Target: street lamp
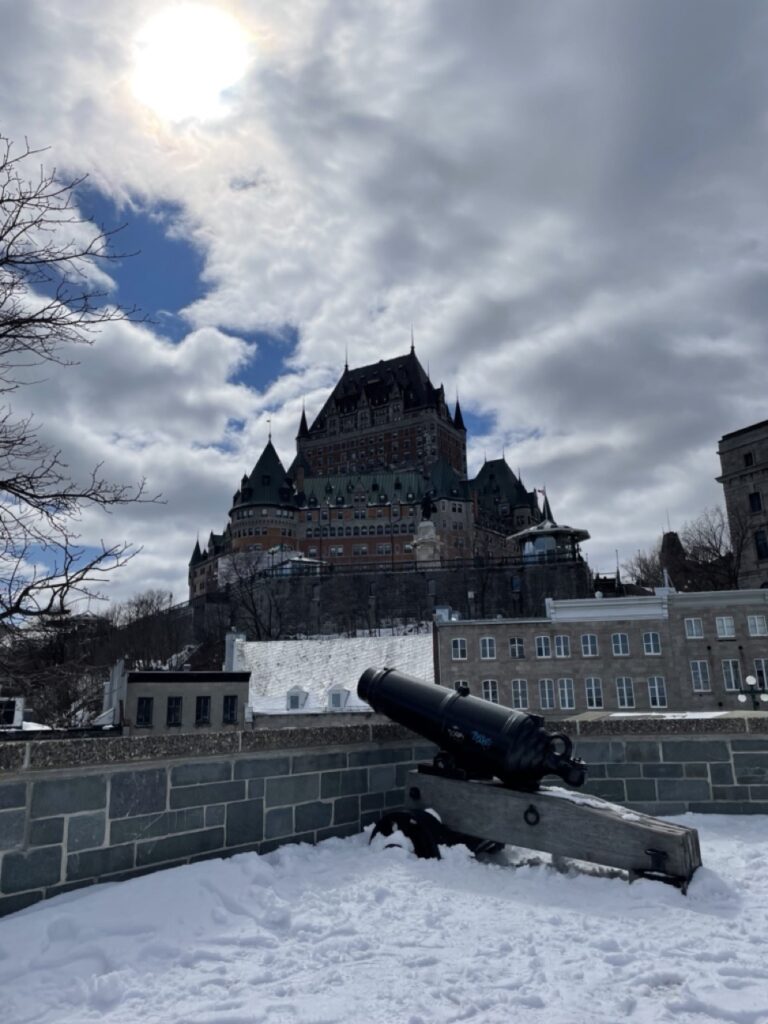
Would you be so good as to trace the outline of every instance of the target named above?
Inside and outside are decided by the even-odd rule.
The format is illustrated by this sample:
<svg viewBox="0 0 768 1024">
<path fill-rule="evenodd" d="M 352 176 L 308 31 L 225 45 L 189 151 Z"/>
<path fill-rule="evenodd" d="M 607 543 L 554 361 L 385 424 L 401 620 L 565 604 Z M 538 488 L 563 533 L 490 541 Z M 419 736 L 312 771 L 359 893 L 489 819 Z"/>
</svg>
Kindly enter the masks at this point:
<svg viewBox="0 0 768 1024">
<path fill-rule="evenodd" d="M 758 710 L 761 704 L 768 705 L 768 692 L 757 690 L 758 685 L 756 677 L 752 675 L 748 675 L 745 679 L 746 691 L 742 690 L 737 696 L 737 700 L 743 704 L 747 702 L 747 694 L 751 697 L 753 709 Z"/>
</svg>

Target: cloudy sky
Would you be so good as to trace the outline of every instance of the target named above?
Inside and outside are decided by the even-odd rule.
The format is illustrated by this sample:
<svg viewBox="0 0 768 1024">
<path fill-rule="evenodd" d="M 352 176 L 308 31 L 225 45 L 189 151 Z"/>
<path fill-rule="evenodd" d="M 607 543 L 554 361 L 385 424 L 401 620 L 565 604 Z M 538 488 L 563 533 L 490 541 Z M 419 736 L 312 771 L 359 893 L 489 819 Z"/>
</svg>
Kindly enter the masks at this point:
<svg viewBox="0 0 768 1024">
<path fill-rule="evenodd" d="M 76 473 L 99 461 L 115 480 L 146 478 L 167 504 L 127 507 L 107 519 L 88 515 L 81 524 L 87 540 L 128 538 L 144 548 L 112 587 L 117 598 L 154 585 L 186 597 L 186 565 L 196 538 L 223 528 L 232 492 L 271 432 L 284 462 L 290 461 L 303 400 L 311 418 L 339 375 L 347 348 L 351 366 L 408 350 L 412 324 L 418 355 L 452 398 L 458 391 L 470 430 L 470 471 L 503 451 L 528 486 L 546 486 L 556 518 L 592 532 L 585 550 L 594 569 L 604 571 L 652 543 L 668 520 L 674 528 L 719 500 L 717 442 L 721 434 L 768 416 L 767 304 L 768 7 L 759 0 L 587 0 L 541 4 L 530 0 L 209 0 L 0 0 L 0 133 L 48 149 L 43 159 L 66 175 L 90 174 L 78 200 L 83 213 L 109 225 L 127 223 L 120 247 L 140 253 L 113 266 L 113 300 L 145 309 L 151 323 L 110 325 L 73 368 L 49 376 L 14 399 L 19 410 L 29 403 Z"/>
</svg>

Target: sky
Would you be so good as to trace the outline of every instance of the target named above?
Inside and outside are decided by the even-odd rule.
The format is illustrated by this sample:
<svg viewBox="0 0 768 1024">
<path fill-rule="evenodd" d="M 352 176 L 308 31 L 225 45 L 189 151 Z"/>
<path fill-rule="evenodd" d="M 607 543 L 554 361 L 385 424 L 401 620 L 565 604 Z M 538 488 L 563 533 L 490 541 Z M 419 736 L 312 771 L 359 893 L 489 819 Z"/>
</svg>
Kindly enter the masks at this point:
<svg viewBox="0 0 768 1024">
<path fill-rule="evenodd" d="M 143 478 L 166 502 L 84 515 L 79 527 L 85 543 L 128 539 L 143 549 L 110 586 L 116 600 L 153 586 L 186 598 L 186 566 L 196 539 L 223 529 L 232 493 L 261 453 L 270 431 L 285 465 L 290 463 L 303 402 L 311 420 L 343 369 L 407 351 L 412 328 L 418 356 L 451 400 L 458 394 L 469 429 L 470 472 L 503 453 L 528 487 L 546 487 L 556 519 L 591 531 L 584 550 L 594 570 L 606 572 L 654 543 L 668 523 L 674 530 L 719 501 L 717 442 L 721 434 L 766 418 L 768 249 L 765 184 L 768 9 L 760 0 L 587 0 L 538 4 L 530 0 L 333 0 L 170 2 L 162 0 L 0 0 L 0 134 L 48 150 L 38 158 L 65 176 L 90 175 L 77 197 L 83 216 L 126 228 L 115 244 L 127 256 L 110 265 L 110 300 L 145 311 L 146 322 L 110 324 L 72 368 L 40 378 L 13 398 L 17 411 L 31 411 L 77 477 L 99 462 L 106 476 L 128 483 Z"/>
<path fill-rule="evenodd" d="M 367 835 L 283 848 L 264 856 L 249 854 L 172 869 L 129 881 L 74 891 L 0 920 L 0 972 L 4 1024 L 136 1024 L 348 1024 L 454 1024 L 458 1022 L 553 1024 L 630 1022 L 634 1024 L 764 1024 L 768 1019 L 764 942 L 767 914 L 768 818 L 688 814 L 678 821 L 699 830 L 704 865 L 695 874 L 686 895 L 660 882 L 557 873 L 547 864 L 519 866 L 524 851 L 509 847 L 491 861 L 480 863 L 462 846 L 442 849 L 442 860 L 420 860 L 407 850 L 367 846 Z"/>
</svg>

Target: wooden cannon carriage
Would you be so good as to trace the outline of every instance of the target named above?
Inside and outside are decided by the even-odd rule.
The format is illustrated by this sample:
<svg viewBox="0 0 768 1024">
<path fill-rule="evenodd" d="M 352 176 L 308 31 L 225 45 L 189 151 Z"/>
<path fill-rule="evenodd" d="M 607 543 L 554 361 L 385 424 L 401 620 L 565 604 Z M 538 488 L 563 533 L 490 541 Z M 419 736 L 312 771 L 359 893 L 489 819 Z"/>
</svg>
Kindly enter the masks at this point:
<svg viewBox="0 0 768 1024">
<path fill-rule="evenodd" d="M 405 808 L 387 813 L 377 823 L 371 837 L 391 837 L 394 846 L 397 834 L 405 837 L 419 856 L 440 857 L 439 846 L 463 841 L 476 852 L 498 852 L 505 844 L 551 854 L 556 866 L 570 860 L 585 861 L 627 873 L 629 880 L 644 877 L 675 884 L 684 891 L 701 861 L 697 830 L 556 786 L 541 786 L 541 778 L 552 773 L 574 788 L 583 785 L 588 767 L 572 754 L 572 742 L 564 734 L 547 732 L 542 717 L 514 711 L 470 696 L 466 687 L 454 692 L 390 669 L 367 669 L 358 681 L 358 695 L 377 710 L 435 743 L 440 750 L 433 760 L 408 773 Z"/>
</svg>

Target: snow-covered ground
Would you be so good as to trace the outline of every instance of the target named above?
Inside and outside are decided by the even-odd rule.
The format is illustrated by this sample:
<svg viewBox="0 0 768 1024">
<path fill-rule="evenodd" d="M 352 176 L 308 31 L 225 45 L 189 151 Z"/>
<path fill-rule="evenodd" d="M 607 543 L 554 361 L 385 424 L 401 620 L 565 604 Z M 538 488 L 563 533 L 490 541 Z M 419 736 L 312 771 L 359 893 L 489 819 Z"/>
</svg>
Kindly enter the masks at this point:
<svg viewBox="0 0 768 1024">
<path fill-rule="evenodd" d="M 368 848 L 366 835 L 315 846 L 285 847 L 263 858 L 252 854 L 175 869 L 123 883 L 73 892 L 0 921 L 0 1020 L 5 1024 L 75 1022 L 170 1024 L 429 1024 L 464 1020 L 485 1024 L 616 1024 L 620 1022 L 766 1024 L 768 1020 L 768 817 L 686 816 L 677 820 L 699 828 L 705 866 L 696 873 L 687 896 L 660 883 L 560 874 L 545 866 L 517 868 L 473 860 L 464 847 L 448 849 L 442 861 L 422 861 L 403 851 Z"/>
</svg>

